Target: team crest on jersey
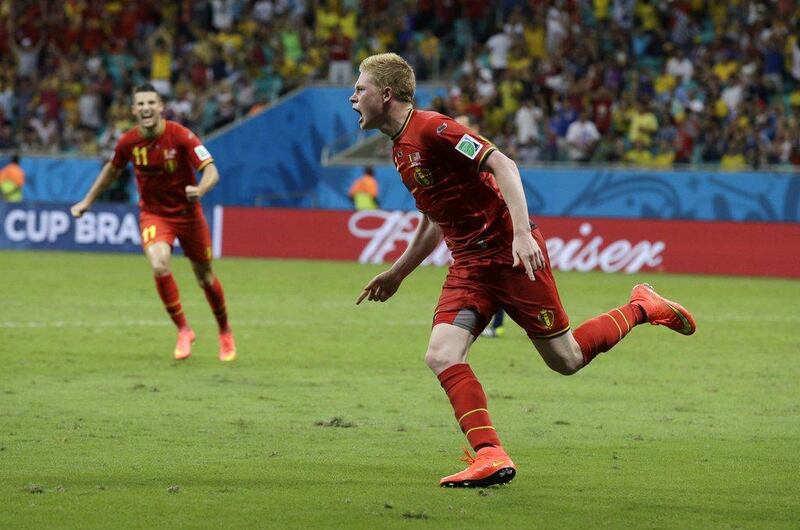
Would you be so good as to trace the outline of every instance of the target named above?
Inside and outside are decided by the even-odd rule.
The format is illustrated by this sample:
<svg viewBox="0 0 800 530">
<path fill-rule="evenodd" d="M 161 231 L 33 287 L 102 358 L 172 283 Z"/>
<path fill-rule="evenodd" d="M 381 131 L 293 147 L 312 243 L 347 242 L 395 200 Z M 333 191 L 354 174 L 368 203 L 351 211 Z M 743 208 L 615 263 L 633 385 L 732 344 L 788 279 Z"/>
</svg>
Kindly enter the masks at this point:
<svg viewBox="0 0 800 530">
<path fill-rule="evenodd" d="M 200 161 L 204 161 L 211 158 L 211 153 L 202 145 L 194 147 L 194 151 Z"/>
<path fill-rule="evenodd" d="M 548 329 L 552 327 L 554 323 L 554 313 L 550 310 L 546 310 L 542 309 L 539 313 L 538 318 L 541 323 Z"/>
<path fill-rule="evenodd" d="M 174 173 L 177 168 L 177 150 L 173 148 L 163 149 L 164 159 L 164 164 L 165 168 L 168 173 Z"/>
<path fill-rule="evenodd" d="M 483 144 L 468 134 L 464 134 L 456 146 L 455 149 L 469 158 L 469 159 L 474 160 L 483 147 Z"/>
<path fill-rule="evenodd" d="M 425 187 L 430 186 L 433 182 L 432 175 L 431 171 L 425 168 L 417 167 L 414 170 L 414 178 L 420 185 Z"/>
</svg>

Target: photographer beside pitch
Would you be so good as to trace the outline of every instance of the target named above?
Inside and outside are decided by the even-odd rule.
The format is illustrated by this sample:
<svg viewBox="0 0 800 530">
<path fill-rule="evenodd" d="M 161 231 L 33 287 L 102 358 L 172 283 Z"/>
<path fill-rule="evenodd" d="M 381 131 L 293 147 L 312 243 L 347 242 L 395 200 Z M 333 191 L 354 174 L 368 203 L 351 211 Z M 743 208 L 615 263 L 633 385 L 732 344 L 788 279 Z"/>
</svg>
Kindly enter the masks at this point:
<svg viewBox="0 0 800 530">
<path fill-rule="evenodd" d="M 635 326 L 646 322 L 667 327 L 685 335 L 693 334 L 697 326 L 691 314 L 681 306 L 660 296 L 647 283 L 634 286 L 628 303 L 589 320 L 572 332 L 554 281 L 543 235 L 530 219 L 517 165 L 482 136 L 439 113 L 414 109 L 415 75 L 406 61 L 394 53 L 368 56 L 359 67 L 360 74 L 350 101 L 363 129 L 378 129 L 393 140 L 393 161 L 405 185 L 411 192 L 423 216 L 410 245 L 390 269 L 376 276 L 367 284 L 357 300 L 386 301 L 444 237 L 453 257 L 433 319 L 433 325 L 425 361 L 437 376 L 450 401 L 459 424 L 476 454 L 467 456 L 468 468 L 439 480 L 442 487 L 479 487 L 509 482 L 516 475 L 516 466 L 503 448 L 490 417 L 484 390 L 466 361 L 469 347 L 501 307 L 525 331 L 549 368 L 568 376 L 586 366 L 595 356 L 612 348 Z"/>
<path fill-rule="evenodd" d="M 140 227 L 144 252 L 152 268 L 158 293 L 166 309 L 179 331 L 173 357 L 182 361 L 190 356 L 195 334 L 189 325 L 183 312 L 178 289 L 171 272 L 172 245 L 177 238 L 190 261 L 196 278 L 204 292 L 217 321 L 219 329 L 219 360 L 232 362 L 236 357 L 235 341 L 228 322 L 223 287 L 211 269 L 212 253 L 210 232 L 199 201 L 220 179 L 211 155 L 196 135 L 178 123 L 162 119 L 163 101 L 153 85 L 145 84 L 134 89 L 132 100 L 132 112 L 139 125 L 123 135 L 117 143 L 112 159 L 105 164 L 84 198 L 71 207 L 71 214 L 78 218 L 87 211 L 98 197 L 132 159 L 140 198 Z M 201 181 L 197 183 L 195 174 L 198 170 L 202 172 Z"/>
</svg>

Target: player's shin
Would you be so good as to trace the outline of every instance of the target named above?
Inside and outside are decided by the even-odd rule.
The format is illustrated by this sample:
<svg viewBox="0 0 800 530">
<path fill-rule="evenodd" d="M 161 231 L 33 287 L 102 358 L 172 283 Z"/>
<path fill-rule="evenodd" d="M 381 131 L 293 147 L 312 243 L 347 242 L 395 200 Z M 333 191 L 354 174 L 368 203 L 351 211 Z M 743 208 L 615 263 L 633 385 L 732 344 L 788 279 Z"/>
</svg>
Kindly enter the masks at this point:
<svg viewBox="0 0 800 530">
<path fill-rule="evenodd" d="M 217 321 L 220 331 L 224 331 L 228 330 L 228 320 L 225 302 L 224 292 L 221 284 L 218 278 L 214 277 L 213 282 L 202 284 L 207 300 Z"/>
<path fill-rule="evenodd" d="M 610 349 L 624 338 L 631 330 L 635 326 L 644 322 L 645 317 L 641 309 L 633 304 L 627 304 L 586 321 L 573 331 L 573 335 L 579 346 L 584 360 L 584 365 L 588 364 L 597 355 Z"/>
<path fill-rule="evenodd" d="M 179 330 L 184 329 L 188 327 L 187 321 L 181 305 L 179 291 L 177 286 L 171 273 L 154 277 L 158 293 L 170 317 Z"/>
<path fill-rule="evenodd" d="M 472 448 L 476 451 L 481 448 L 491 446 L 499 447 L 501 444 L 491 420 L 487 406 L 487 400 L 481 385 L 468 364 L 456 364 L 439 373 L 438 378 L 450 401 L 459 425 L 466 436 Z"/>
</svg>

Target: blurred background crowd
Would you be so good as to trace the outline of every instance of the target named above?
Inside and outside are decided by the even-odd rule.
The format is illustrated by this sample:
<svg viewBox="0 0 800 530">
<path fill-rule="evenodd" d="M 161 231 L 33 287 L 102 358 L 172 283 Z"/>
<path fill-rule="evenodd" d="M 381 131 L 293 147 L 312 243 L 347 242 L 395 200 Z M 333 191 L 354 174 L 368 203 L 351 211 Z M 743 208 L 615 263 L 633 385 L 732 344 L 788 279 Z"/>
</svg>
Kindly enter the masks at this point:
<svg viewBox="0 0 800 530">
<path fill-rule="evenodd" d="M 0 0 L 0 150 L 103 155 L 131 125 L 128 96 L 133 85 L 151 81 L 165 97 L 168 118 L 182 122 L 203 135 L 262 109 L 287 92 L 314 81 L 351 85 L 359 61 L 369 54 L 386 51 L 400 52 L 415 68 L 419 80 L 445 83 L 446 95 L 435 100 L 432 108 L 467 121 L 524 165 L 546 162 L 615 163 L 666 168 L 681 164 L 714 164 L 729 169 L 800 165 L 800 7 L 795 0 L 363 0 L 177 0 L 172 2 L 96 0 Z"/>
</svg>

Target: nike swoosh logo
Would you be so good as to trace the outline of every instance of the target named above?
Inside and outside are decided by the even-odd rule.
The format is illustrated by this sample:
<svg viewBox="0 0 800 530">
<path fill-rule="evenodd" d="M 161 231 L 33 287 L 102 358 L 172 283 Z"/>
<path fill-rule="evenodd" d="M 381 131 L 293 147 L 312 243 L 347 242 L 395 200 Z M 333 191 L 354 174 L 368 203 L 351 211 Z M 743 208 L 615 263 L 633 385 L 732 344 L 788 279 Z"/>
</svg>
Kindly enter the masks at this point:
<svg viewBox="0 0 800 530">
<path fill-rule="evenodd" d="M 510 462 L 509 460 L 504 460 L 502 461 L 493 461 L 492 464 L 493 467 L 498 467 L 504 464 L 506 464 Z"/>
<path fill-rule="evenodd" d="M 682 322 L 683 326 L 682 330 L 678 330 L 679 333 L 686 335 L 690 334 L 692 331 L 692 327 L 687 318 L 678 310 L 670 304 L 667 304 L 670 308 Z"/>
</svg>

